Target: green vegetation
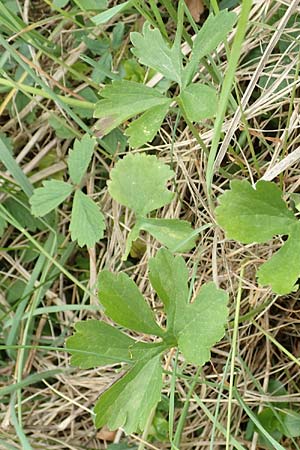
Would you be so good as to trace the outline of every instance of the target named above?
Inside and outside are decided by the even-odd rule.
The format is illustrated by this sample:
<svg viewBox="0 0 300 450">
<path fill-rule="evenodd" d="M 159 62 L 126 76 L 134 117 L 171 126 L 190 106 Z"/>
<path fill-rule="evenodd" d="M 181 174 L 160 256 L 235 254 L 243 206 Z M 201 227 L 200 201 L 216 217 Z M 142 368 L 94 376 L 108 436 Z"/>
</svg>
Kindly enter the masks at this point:
<svg viewBox="0 0 300 450">
<path fill-rule="evenodd" d="M 112 450 L 181 449 L 300 449 L 299 352 L 299 314 L 298 299 L 300 268 L 298 108 L 299 100 L 299 6 L 297 0 L 261 2 L 229 0 L 128 1 L 84 0 L 0 0 L 0 124 L 0 274 L 0 449 L 108 449 Z"/>
</svg>

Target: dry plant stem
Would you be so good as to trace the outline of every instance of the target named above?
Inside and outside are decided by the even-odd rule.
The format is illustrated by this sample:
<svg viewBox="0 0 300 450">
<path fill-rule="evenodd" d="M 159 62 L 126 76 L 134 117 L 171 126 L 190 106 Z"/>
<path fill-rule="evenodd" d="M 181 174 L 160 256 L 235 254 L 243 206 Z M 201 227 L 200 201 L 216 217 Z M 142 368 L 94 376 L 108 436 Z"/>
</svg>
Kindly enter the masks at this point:
<svg viewBox="0 0 300 450">
<path fill-rule="evenodd" d="M 295 13 L 297 8 L 299 5 L 299 0 L 292 0 L 292 1 L 283 17 L 280 22 L 256 68 L 255 72 L 252 76 L 249 84 L 245 92 L 241 101 L 241 109 L 236 110 L 234 117 L 231 121 L 230 126 L 225 136 L 215 162 L 214 169 L 216 171 L 218 170 L 224 157 L 225 157 L 230 141 L 241 119 L 242 113 L 246 108 L 250 98 L 256 86 L 257 82 L 260 77 L 265 66 L 273 50 L 280 38 L 285 28 L 287 23 L 291 16 Z"/>
</svg>

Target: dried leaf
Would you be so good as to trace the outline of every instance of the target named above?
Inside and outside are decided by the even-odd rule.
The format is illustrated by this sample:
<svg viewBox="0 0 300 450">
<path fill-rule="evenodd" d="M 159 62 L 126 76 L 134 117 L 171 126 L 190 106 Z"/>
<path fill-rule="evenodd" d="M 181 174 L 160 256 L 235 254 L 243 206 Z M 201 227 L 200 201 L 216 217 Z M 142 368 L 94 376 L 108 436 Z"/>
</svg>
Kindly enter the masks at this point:
<svg viewBox="0 0 300 450">
<path fill-rule="evenodd" d="M 196 22 L 198 22 L 202 13 L 203 13 L 205 8 L 204 7 L 203 0 L 185 0 L 185 1 L 190 12 L 193 18 Z"/>
</svg>

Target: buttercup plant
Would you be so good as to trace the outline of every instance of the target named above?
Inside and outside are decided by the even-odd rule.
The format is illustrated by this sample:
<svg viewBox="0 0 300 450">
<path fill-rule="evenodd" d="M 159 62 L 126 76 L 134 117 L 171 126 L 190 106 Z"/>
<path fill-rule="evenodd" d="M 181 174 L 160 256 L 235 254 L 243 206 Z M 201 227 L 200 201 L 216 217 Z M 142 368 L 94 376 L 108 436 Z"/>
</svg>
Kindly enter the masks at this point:
<svg viewBox="0 0 300 450">
<path fill-rule="evenodd" d="M 167 249 L 160 249 L 154 258 L 149 261 L 149 278 L 152 286 L 163 304 L 166 317 L 166 325 L 163 327 L 156 322 L 154 315 L 132 279 L 125 273 L 114 274 L 105 270 L 99 274 L 99 300 L 105 311 L 106 315 L 122 328 L 118 328 L 99 320 L 79 321 L 75 326 L 75 334 L 67 340 L 66 347 L 72 355 L 71 364 L 84 369 L 124 362 L 126 365 L 124 375 L 101 395 L 94 409 L 96 426 L 100 427 L 106 424 L 111 429 L 123 428 L 127 434 L 144 429 L 150 413 L 160 400 L 161 395 L 163 370 L 161 364 L 161 356 L 172 347 L 178 347 L 187 362 L 201 366 L 210 360 L 210 348 L 223 337 L 228 313 L 228 294 L 215 286 L 214 282 L 204 283 L 192 304 L 189 300 L 188 271 L 182 256 L 173 256 Z M 155 336 L 155 340 L 151 343 L 132 338 L 122 330 L 124 329 L 145 335 Z"/>
</svg>

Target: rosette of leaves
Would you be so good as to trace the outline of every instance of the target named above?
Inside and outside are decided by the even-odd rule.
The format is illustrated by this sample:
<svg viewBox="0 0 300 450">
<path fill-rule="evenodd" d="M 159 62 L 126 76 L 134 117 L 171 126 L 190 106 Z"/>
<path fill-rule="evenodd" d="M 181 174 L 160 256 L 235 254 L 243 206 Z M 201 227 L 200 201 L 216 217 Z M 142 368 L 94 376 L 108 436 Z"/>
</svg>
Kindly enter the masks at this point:
<svg viewBox="0 0 300 450">
<path fill-rule="evenodd" d="M 67 163 L 71 183 L 58 180 L 47 180 L 43 182 L 43 186 L 35 189 L 30 199 L 32 215 L 42 217 L 56 208 L 62 203 L 75 191 L 73 199 L 70 227 L 71 239 L 77 242 L 80 247 L 86 246 L 93 247 L 97 241 L 103 237 L 105 227 L 104 218 L 96 203 L 81 190 L 82 181 L 90 163 L 93 153 L 95 145 L 95 139 L 85 134 L 81 140 L 76 139 L 72 150 L 70 150 Z"/>
<path fill-rule="evenodd" d="M 276 235 L 288 236 L 280 249 L 266 262 L 260 267 L 257 273 L 259 285 L 270 285 L 274 292 L 281 295 L 289 293 L 295 289 L 295 285 L 300 275 L 300 223 L 282 198 L 283 193 L 275 183 L 267 181 L 259 181 L 254 188 L 247 180 L 233 180 L 230 185 L 230 189 L 219 197 L 219 205 L 216 209 L 216 218 L 218 223 L 225 231 L 228 238 L 237 240 L 245 244 L 255 243 L 264 243 L 269 241 Z"/>
<path fill-rule="evenodd" d="M 113 326 L 99 320 L 91 320 L 79 322 L 75 325 L 75 334 L 67 339 L 66 347 L 72 356 L 70 364 L 85 369 L 125 362 L 124 374 L 108 389 L 100 397 L 94 409 L 96 427 L 107 425 L 111 429 L 123 428 L 128 434 L 136 431 L 143 430 L 150 414 L 160 400 L 162 385 L 162 373 L 161 358 L 164 352 L 173 347 L 178 347 L 188 363 L 203 366 L 210 358 L 210 348 L 223 337 L 228 312 L 227 308 L 228 296 L 226 292 L 217 288 L 213 282 L 204 284 L 192 303 L 189 299 L 188 270 L 182 257 L 174 257 L 167 249 L 160 249 L 154 258 L 149 261 L 150 272 L 149 276 L 152 286 L 163 304 L 167 319 L 165 329 L 158 325 L 152 311 L 144 299 L 135 283 L 126 273 L 114 274 L 105 270 L 99 274 L 99 299 L 108 317 L 122 328 Z M 124 329 L 139 333 L 156 337 L 154 342 L 143 342 L 140 337 L 135 339 L 125 334 Z"/>
<path fill-rule="evenodd" d="M 163 219 L 147 217 L 148 214 L 172 201 L 174 194 L 166 188 L 166 182 L 174 177 L 175 173 L 171 170 L 169 166 L 159 161 L 154 155 L 136 154 L 128 154 L 122 159 L 118 161 L 110 173 L 110 179 L 107 184 L 109 192 L 113 199 L 119 203 L 133 210 L 136 217 L 136 222 L 129 234 L 126 243 L 125 253 L 122 260 L 126 260 L 130 251 L 132 243 L 138 238 L 140 231 L 146 231 L 173 252 L 183 252 L 188 251 L 195 246 L 195 237 L 196 231 L 192 229 L 190 223 L 186 221 L 178 219 Z"/>
<path fill-rule="evenodd" d="M 129 144 L 135 148 L 153 140 L 173 102 L 177 104 L 183 116 L 191 122 L 198 122 L 203 119 L 212 118 L 217 112 L 217 94 L 214 88 L 203 83 L 191 83 L 196 72 L 200 61 L 214 50 L 224 39 L 235 23 L 236 17 L 234 13 L 224 10 L 213 16 L 211 14 L 195 37 L 190 59 L 184 66 L 180 43 L 181 39 L 181 26 L 178 26 L 174 44 L 170 48 L 158 28 L 152 28 L 147 21 L 143 27 L 142 33 L 132 32 L 130 36 L 133 45 L 132 52 L 138 59 L 140 63 L 160 73 L 167 79 L 178 84 L 180 95 L 171 98 L 163 94 L 158 90 L 139 83 L 123 80 L 113 81 L 111 85 L 106 85 L 99 94 L 104 98 L 96 104 L 94 116 L 99 119 L 96 126 L 103 136 L 126 121 L 140 114 L 137 119 L 132 121 L 124 133 L 129 137 Z"/>
</svg>

